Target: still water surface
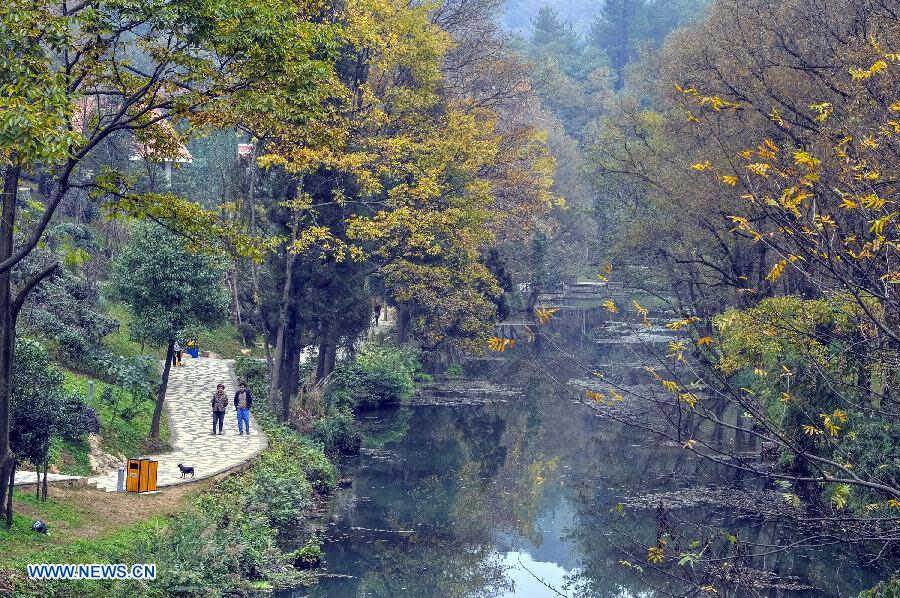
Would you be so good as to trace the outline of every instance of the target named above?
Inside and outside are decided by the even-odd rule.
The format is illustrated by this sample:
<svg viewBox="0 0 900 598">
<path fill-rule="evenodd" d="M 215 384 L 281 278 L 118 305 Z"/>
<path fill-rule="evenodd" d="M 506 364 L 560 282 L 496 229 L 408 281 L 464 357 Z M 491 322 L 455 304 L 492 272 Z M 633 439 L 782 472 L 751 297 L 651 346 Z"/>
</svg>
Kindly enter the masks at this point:
<svg viewBox="0 0 900 598">
<path fill-rule="evenodd" d="M 686 579 L 703 580 L 701 572 L 682 567 L 682 578 L 652 571 L 646 551 L 662 529 L 671 529 L 686 542 L 692 537 L 736 537 L 763 545 L 783 544 L 797 536 L 788 523 L 763 522 L 713 501 L 660 513 L 652 508 L 615 507 L 628 496 L 690 488 L 758 489 L 758 483 L 691 457 L 687 451 L 646 438 L 641 432 L 598 416 L 594 410 L 573 400 L 573 394 L 558 383 L 566 377 L 541 365 L 525 365 L 506 380 L 523 388 L 524 396 L 501 403 L 475 406 L 429 406 L 386 409 L 364 414 L 368 434 L 362 456 L 348 463 L 343 474 L 353 479 L 352 486 L 339 491 L 324 547 L 329 575 L 317 586 L 284 593 L 284 597 L 336 598 L 559 597 L 642 597 L 691 595 Z M 742 590 L 720 586 L 716 596 L 815 597 L 851 596 L 885 576 L 885 571 L 869 568 L 853 552 L 837 548 L 779 553 L 755 560 L 754 566 L 779 574 L 782 589 Z M 806 590 L 788 589 L 798 585 L 812 586 Z"/>
</svg>

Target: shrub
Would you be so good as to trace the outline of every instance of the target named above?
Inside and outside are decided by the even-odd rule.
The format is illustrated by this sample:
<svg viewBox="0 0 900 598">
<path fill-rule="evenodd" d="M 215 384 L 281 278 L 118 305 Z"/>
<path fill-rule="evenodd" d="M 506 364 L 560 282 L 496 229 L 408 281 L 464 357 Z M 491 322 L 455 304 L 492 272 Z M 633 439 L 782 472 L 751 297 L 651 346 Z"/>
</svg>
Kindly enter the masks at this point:
<svg viewBox="0 0 900 598">
<path fill-rule="evenodd" d="M 234 370 L 238 380 L 246 384 L 255 398 L 260 400 L 268 395 L 269 377 L 268 365 L 263 361 L 256 359 L 243 356 L 235 359 Z"/>
<path fill-rule="evenodd" d="M 306 478 L 316 491 L 324 493 L 330 492 L 336 486 L 337 476 L 334 465 L 327 457 L 320 443 L 307 438 L 300 437 L 297 433 L 283 426 L 279 426 L 266 430 L 269 437 L 269 450 L 264 455 L 264 459 L 274 458 L 269 455 L 277 451 L 283 455 L 285 460 L 293 466 L 302 470 Z"/>
<path fill-rule="evenodd" d="M 447 368 L 445 374 L 448 379 L 455 380 L 461 379 L 463 377 L 464 373 L 462 366 L 459 364 L 453 364 Z"/>
<path fill-rule="evenodd" d="M 296 550 L 290 555 L 294 566 L 298 569 L 305 570 L 317 568 L 322 564 L 323 558 L 323 554 L 319 542 L 319 536 L 313 535 L 302 548 Z"/>
<path fill-rule="evenodd" d="M 59 356 L 63 361 L 75 365 L 79 365 L 85 362 L 97 353 L 93 346 L 89 341 L 76 331 L 70 329 L 66 329 L 57 336 Z"/>
<path fill-rule="evenodd" d="M 358 453 L 361 445 L 361 436 L 357 429 L 351 412 L 347 410 L 341 410 L 315 421 L 313 425 L 312 437 L 323 444 L 326 453 L 333 457 L 341 455 L 349 455 Z"/>
<path fill-rule="evenodd" d="M 860 592 L 857 598 L 900 598 L 900 578 L 892 576 L 889 580 L 883 581 L 871 589 Z"/>
<path fill-rule="evenodd" d="M 287 471 L 262 465 L 255 472 L 252 479 L 251 491 L 246 498 L 246 510 L 266 517 L 270 525 L 277 528 L 296 525 L 300 522 L 311 504 L 312 488 L 301 469 L 298 475 L 292 475 Z"/>
<path fill-rule="evenodd" d="M 411 396 L 415 387 L 414 382 L 421 368 L 416 356 L 410 349 L 387 346 L 367 345 L 354 360 L 343 362 L 337 367 L 332 375 L 326 391 L 326 404 L 331 411 L 338 411 L 358 406 L 373 407 L 392 402 L 401 402 Z"/>
</svg>

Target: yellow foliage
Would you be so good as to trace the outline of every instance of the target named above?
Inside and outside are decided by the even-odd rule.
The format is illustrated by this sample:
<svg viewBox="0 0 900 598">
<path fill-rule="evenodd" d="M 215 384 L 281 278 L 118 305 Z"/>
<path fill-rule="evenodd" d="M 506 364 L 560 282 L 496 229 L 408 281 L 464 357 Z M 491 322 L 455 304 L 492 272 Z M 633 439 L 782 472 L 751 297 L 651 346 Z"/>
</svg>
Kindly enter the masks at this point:
<svg viewBox="0 0 900 598">
<path fill-rule="evenodd" d="M 818 104 L 810 104 L 809 108 L 818 113 L 814 120 L 818 122 L 823 122 L 832 114 L 833 110 L 832 103 L 825 102 Z"/>
<path fill-rule="evenodd" d="M 642 317 L 644 326 L 650 328 L 651 324 L 648 317 L 649 311 L 638 303 L 635 299 L 631 302 L 635 309 Z"/>
<path fill-rule="evenodd" d="M 678 399 L 683 402 L 689 405 L 693 409 L 698 399 L 693 393 L 682 393 L 678 395 Z"/>
<path fill-rule="evenodd" d="M 804 434 L 811 437 L 823 435 L 824 433 L 823 431 L 815 426 L 811 425 L 803 425 L 802 427 Z"/>
<path fill-rule="evenodd" d="M 494 337 L 487 338 L 488 347 L 495 352 L 504 352 L 508 349 L 515 347 L 516 342 L 514 339 L 510 339 Z"/>
<path fill-rule="evenodd" d="M 736 186 L 738 181 L 738 177 L 733 175 L 723 175 L 721 178 L 722 182 L 732 187 Z"/>
<path fill-rule="evenodd" d="M 870 232 L 879 235 L 883 235 L 886 227 L 891 222 L 896 218 L 898 212 L 894 211 L 871 222 Z"/>
<path fill-rule="evenodd" d="M 781 260 L 775 264 L 766 277 L 767 280 L 774 282 L 778 280 L 782 274 L 787 264 L 787 260 Z"/>
<path fill-rule="evenodd" d="M 858 207 L 858 204 L 851 199 L 846 195 L 842 197 L 842 201 L 839 207 L 843 209 L 854 209 Z"/>
<path fill-rule="evenodd" d="M 697 346 L 702 346 L 712 344 L 713 340 L 711 336 L 705 336 L 700 338 L 696 341 Z"/>
<path fill-rule="evenodd" d="M 547 324 L 555 313 L 559 312 L 559 308 L 539 308 L 539 307 L 534 310 L 540 324 L 543 325 Z"/>
<path fill-rule="evenodd" d="M 867 209 L 874 210 L 879 210 L 887 203 L 886 199 L 879 197 L 876 193 L 871 193 L 858 198 L 860 205 Z"/>
<path fill-rule="evenodd" d="M 805 166 L 807 169 L 812 170 L 820 166 L 821 160 L 812 156 L 807 151 L 797 150 L 793 154 L 795 164 Z"/>
<path fill-rule="evenodd" d="M 672 380 L 662 380 L 661 383 L 664 388 L 668 391 L 674 393 L 676 393 L 681 389 L 678 383 Z"/>
<path fill-rule="evenodd" d="M 746 166 L 747 169 L 756 174 L 764 177 L 768 177 L 771 169 L 771 165 L 767 163 L 753 163 Z"/>
<path fill-rule="evenodd" d="M 589 389 L 585 389 L 585 395 L 589 397 L 593 401 L 600 404 L 605 404 L 606 400 L 606 396 L 602 393 Z"/>
<path fill-rule="evenodd" d="M 603 301 L 602 306 L 609 312 L 614 314 L 618 312 L 618 309 L 615 303 L 612 299 L 607 299 Z"/>
<path fill-rule="evenodd" d="M 665 325 L 667 329 L 673 330 L 677 330 L 699 321 L 701 319 L 695 316 L 691 316 L 691 317 L 684 319 L 671 322 Z"/>
<path fill-rule="evenodd" d="M 877 74 L 886 70 L 888 65 L 884 60 L 877 60 L 867 69 L 863 69 L 856 67 L 849 69 L 852 79 L 857 80 L 868 79 Z"/>
<path fill-rule="evenodd" d="M 771 120 L 776 123 L 779 127 L 786 128 L 787 124 L 782 117 L 778 109 L 773 107 L 772 111 L 768 115 Z"/>
</svg>

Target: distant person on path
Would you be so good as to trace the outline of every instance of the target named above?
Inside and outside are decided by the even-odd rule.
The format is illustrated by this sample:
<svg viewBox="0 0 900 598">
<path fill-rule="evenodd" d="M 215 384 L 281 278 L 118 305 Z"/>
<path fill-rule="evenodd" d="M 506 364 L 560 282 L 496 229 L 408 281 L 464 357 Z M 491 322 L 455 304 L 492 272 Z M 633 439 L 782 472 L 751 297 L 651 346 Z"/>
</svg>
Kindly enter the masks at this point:
<svg viewBox="0 0 900 598">
<path fill-rule="evenodd" d="M 173 344 L 172 366 L 180 366 L 182 361 L 182 349 L 179 341 L 175 340 Z"/>
<path fill-rule="evenodd" d="M 218 423 L 218 434 L 223 434 L 224 415 L 226 410 L 228 401 L 225 391 L 225 386 L 222 384 L 218 384 L 216 391 L 213 396 L 211 403 L 213 414 L 213 429 L 212 434 L 216 435 L 216 426 Z"/>
<path fill-rule="evenodd" d="M 239 388 L 234 397 L 234 403 L 237 413 L 237 419 L 239 435 L 244 435 L 244 429 L 249 436 L 250 430 L 250 411 L 252 404 L 252 398 L 250 390 L 246 387 L 245 383 L 240 383 Z"/>
<path fill-rule="evenodd" d="M 380 303 L 375 303 L 374 308 L 374 324 L 376 327 L 378 326 L 382 307 Z"/>
</svg>

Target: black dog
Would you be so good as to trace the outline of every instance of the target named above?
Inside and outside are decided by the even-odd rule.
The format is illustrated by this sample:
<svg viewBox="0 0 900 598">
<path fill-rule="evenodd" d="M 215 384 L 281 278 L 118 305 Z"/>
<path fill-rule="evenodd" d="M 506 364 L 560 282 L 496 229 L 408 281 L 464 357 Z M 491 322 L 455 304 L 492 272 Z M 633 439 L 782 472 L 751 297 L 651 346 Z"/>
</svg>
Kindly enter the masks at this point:
<svg viewBox="0 0 900 598">
<path fill-rule="evenodd" d="M 194 467 L 186 467 L 179 463 L 178 466 L 182 474 L 182 478 L 186 477 L 186 474 L 190 474 L 193 478 L 194 476 Z"/>
</svg>

